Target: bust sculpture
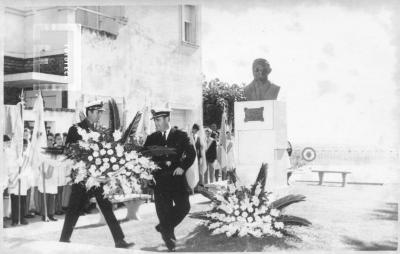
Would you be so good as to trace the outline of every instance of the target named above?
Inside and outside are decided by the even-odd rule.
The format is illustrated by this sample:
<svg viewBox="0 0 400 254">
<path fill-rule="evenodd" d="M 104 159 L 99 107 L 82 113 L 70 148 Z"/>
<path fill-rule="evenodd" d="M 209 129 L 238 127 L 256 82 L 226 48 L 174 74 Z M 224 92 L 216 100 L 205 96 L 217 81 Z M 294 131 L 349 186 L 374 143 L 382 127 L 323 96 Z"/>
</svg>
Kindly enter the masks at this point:
<svg viewBox="0 0 400 254">
<path fill-rule="evenodd" d="M 272 83 L 268 80 L 268 76 L 272 70 L 267 60 L 259 58 L 259 59 L 254 60 L 252 68 L 253 68 L 253 72 L 254 80 L 248 85 L 244 89 L 244 94 L 248 101 L 267 100 L 276 100 L 280 91 L 280 87 Z"/>
</svg>

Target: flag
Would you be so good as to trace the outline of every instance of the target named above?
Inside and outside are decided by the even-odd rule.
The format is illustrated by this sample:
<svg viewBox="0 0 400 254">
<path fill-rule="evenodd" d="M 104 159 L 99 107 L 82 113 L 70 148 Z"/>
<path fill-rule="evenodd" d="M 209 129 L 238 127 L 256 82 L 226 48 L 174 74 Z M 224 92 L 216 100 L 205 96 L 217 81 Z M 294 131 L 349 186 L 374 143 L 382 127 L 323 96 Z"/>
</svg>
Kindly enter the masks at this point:
<svg viewBox="0 0 400 254">
<path fill-rule="evenodd" d="M 226 135 L 227 127 L 227 116 L 225 106 L 224 108 L 221 120 L 221 126 L 219 138 L 220 144 L 220 153 L 219 163 L 222 170 L 226 170 L 228 164 L 227 161 L 227 139 Z"/>
<path fill-rule="evenodd" d="M 43 161 L 43 156 L 41 152 L 43 147 L 47 147 L 47 140 L 45 124 L 44 119 L 44 105 L 42 95 L 40 91 L 33 107 L 33 112 L 35 116 L 35 120 L 34 125 L 32 136 L 32 140 L 27 150 L 26 156 L 24 160 L 23 168 L 30 167 L 34 169 L 38 168 Z"/>
</svg>

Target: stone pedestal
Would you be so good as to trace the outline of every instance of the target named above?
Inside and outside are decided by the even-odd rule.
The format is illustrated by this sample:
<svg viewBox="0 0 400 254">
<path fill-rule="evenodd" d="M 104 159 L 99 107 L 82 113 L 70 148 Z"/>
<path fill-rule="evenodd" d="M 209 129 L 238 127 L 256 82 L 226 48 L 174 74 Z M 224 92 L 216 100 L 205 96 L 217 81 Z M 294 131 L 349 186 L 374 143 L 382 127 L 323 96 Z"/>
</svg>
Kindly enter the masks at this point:
<svg viewBox="0 0 400 254">
<path fill-rule="evenodd" d="M 263 162 L 268 163 L 268 173 L 266 187 L 267 191 L 279 191 L 286 188 L 287 184 L 287 169 L 290 165 L 289 158 L 286 150 L 288 145 L 287 141 L 286 120 L 286 106 L 285 102 L 268 100 L 269 101 L 255 101 L 235 102 L 235 147 L 237 155 L 237 174 L 242 184 L 249 185 L 254 183 L 260 168 Z"/>
</svg>

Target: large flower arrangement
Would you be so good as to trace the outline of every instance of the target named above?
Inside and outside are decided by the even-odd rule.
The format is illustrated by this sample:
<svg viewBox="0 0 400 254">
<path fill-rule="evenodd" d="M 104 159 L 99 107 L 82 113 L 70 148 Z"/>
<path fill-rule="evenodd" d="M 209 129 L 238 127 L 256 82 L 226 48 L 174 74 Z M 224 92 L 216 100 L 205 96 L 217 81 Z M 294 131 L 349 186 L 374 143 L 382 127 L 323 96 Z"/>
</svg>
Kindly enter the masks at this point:
<svg viewBox="0 0 400 254">
<path fill-rule="evenodd" d="M 200 216 L 193 216 L 206 220 L 202 223 L 211 231 L 211 234 L 224 234 L 228 237 L 239 236 L 237 237 L 252 236 L 258 238 L 268 236 L 282 237 L 286 233 L 285 227 L 289 225 L 298 225 L 307 226 L 311 224 L 308 220 L 295 216 L 286 215 L 281 212 L 284 208 L 294 203 L 300 202 L 305 200 L 305 196 L 301 195 L 289 195 L 275 200 L 273 193 L 264 191 L 266 176 L 266 169 L 263 165 L 254 185 L 250 189 L 244 186 L 236 187 L 236 179 L 230 182 L 225 189 L 213 193 L 207 192 L 206 196 L 212 199 L 212 209 L 204 214 L 200 212 Z"/>
<path fill-rule="evenodd" d="M 83 138 L 78 143 L 70 146 L 66 151 L 66 156 L 74 162 L 72 168 L 70 179 L 72 183 L 77 183 L 84 184 L 88 190 L 94 187 L 98 187 L 102 185 L 104 192 L 104 196 L 108 198 L 117 198 L 131 194 L 140 193 L 148 185 L 152 178 L 152 173 L 159 168 L 154 162 L 140 153 L 138 147 L 130 145 L 125 145 L 118 141 L 121 137 L 121 132 L 115 131 L 111 135 L 105 132 L 87 131 L 77 126 L 78 134 Z"/>
<path fill-rule="evenodd" d="M 272 201 L 271 193 L 260 193 L 261 189 L 258 185 L 256 191 L 253 195 L 247 187 L 236 188 L 232 183 L 226 192 L 221 195 L 216 195 L 216 201 L 213 202 L 214 207 L 206 216 L 209 220 L 204 223 L 212 232 L 212 234 L 218 234 L 225 233 L 228 237 L 236 235 L 240 237 L 251 235 L 255 237 L 261 237 L 264 235 L 273 235 L 278 237 L 282 237 L 282 230 L 284 226 L 283 222 L 279 221 L 280 211 L 270 206 L 273 200 Z"/>
</svg>

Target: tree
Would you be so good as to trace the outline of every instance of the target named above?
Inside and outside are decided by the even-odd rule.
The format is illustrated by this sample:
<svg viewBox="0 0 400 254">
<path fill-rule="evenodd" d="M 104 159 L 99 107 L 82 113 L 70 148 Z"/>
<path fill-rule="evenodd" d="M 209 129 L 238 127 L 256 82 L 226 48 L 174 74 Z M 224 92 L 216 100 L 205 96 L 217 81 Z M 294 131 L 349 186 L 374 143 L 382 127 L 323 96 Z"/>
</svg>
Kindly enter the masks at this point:
<svg viewBox="0 0 400 254">
<path fill-rule="evenodd" d="M 205 125 L 209 126 L 214 123 L 220 128 L 221 118 L 224 106 L 225 105 L 227 110 L 228 122 L 234 124 L 234 101 L 245 101 L 244 90 L 244 84 L 239 85 L 235 84 L 230 84 L 223 82 L 218 79 L 215 79 L 208 82 L 203 82 L 203 121 Z"/>
</svg>

